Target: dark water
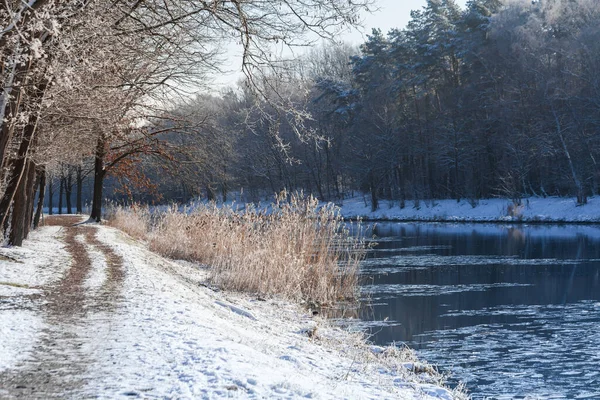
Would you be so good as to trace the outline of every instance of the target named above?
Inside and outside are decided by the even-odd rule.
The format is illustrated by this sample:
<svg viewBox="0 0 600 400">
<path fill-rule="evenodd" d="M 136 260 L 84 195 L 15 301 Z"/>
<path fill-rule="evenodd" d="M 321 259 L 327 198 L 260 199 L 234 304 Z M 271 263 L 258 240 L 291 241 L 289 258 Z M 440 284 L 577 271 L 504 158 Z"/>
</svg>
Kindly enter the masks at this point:
<svg viewBox="0 0 600 400">
<path fill-rule="evenodd" d="M 372 233 L 377 236 L 377 244 L 362 267 L 366 282 L 362 289 L 371 299 L 363 309 L 361 318 L 367 321 L 374 343 L 383 344 L 403 342 L 414 348 L 428 361 L 453 374 L 453 379 L 465 382 L 474 399 L 493 398 L 530 398 L 534 399 L 575 398 L 600 399 L 600 227 L 584 226 L 519 226 L 385 223 L 376 225 Z"/>
</svg>

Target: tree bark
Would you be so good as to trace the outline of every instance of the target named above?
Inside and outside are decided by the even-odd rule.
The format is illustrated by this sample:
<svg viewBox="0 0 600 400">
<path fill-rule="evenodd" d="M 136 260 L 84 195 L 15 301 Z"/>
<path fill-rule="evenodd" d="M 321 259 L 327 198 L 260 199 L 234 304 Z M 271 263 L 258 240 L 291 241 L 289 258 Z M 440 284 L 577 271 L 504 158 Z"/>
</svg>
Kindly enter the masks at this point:
<svg viewBox="0 0 600 400">
<path fill-rule="evenodd" d="M 0 226 L 6 227 L 8 214 L 24 176 L 27 165 L 27 158 L 34 141 L 39 116 L 34 113 L 30 118 L 28 124 L 24 129 L 23 136 L 15 159 L 11 160 L 10 165 L 6 168 L 9 168 L 11 176 L 9 180 L 4 194 L 0 202 Z"/>
<path fill-rule="evenodd" d="M 70 168 L 69 167 L 67 175 L 65 179 L 65 193 L 67 210 L 67 214 L 72 214 L 72 203 L 71 199 L 72 189 L 73 184 L 72 183 L 72 172 Z"/>
<path fill-rule="evenodd" d="M 28 177 L 25 188 L 27 197 L 25 202 L 26 206 L 26 217 L 24 222 L 24 226 L 23 239 L 26 239 L 28 236 L 32 226 L 35 201 L 36 188 L 38 184 L 39 177 L 37 169 L 34 163 L 30 161 L 29 172 Z"/>
<path fill-rule="evenodd" d="M 228 185 L 227 184 L 227 170 L 226 166 L 223 166 L 223 178 L 221 186 L 221 191 L 223 204 L 227 202 Z"/>
<path fill-rule="evenodd" d="M 76 210 L 77 214 L 81 214 L 83 213 L 82 206 L 82 192 L 83 180 L 82 167 L 78 166 L 77 170 L 76 181 Z"/>
<path fill-rule="evenodd" d="M 207 201 L 211 202 L 212 201 L 216 201 L 216 196 L 215 191 L 212 185 L 212 182 L 208 181 L 205 186 L 206 190 Z"/>
<path fill-rule="evenodd" d="M 578 176 L 564 137 L 563 132 L 559 118 L 556 112 L 553 109 L 553 114 L 555 119 L 556 129 L 566 158 L 567 158 L 573 180 L 575 184 L 577 192 L 577 204 L 587 204 L 587 197 L 584 190 L 583 186 Z"/>
<path fill-rule="evenodd" d="M 25 196 L 24 189 L 25 183 L 28 174 L 24 174 L 26 175 L 20 180 L 14 196 L 14 201 L 10 218 L 4 226 L 5 232 L 9 230 L 9 244 L 16 246 L 20 246 L 22 244 L 23 228 L 25 217 Z"/>
<path fill-rule="evenodd" d="M 49 196 L 48 205 L 49 210 L 48 214 L 51 215 L 53 215 L 53 198 L 54 194 L 53 185 L 53 179 L 50 179 L 48 186 L 48 192 Z"/>
<path fill-rule="evenodd" d="M 58 214 L 61 215 L 62 215 L 63 211 L 63 200 L 64 182 L 65 178 L 62 176 L 60 178 L 59 190 L 58 207 Z"/>
<path fill-rule="evenodd" d="M 46 184 L 46 171 L 45 167 L 42 167 L 40 173 L 39 190 L 37 206 L 33 221 L 33 226 L 35 230 L 39 225 L 42 213 L 44 201 Z"/>
<path fill-rule="evenodd" d="M 106 172 L 104 168 L 104 158 L 106 154 L 105 144 L 105 139 L 104 135 L 100 135 L 97 142 L 94 167 L 94 182 L 92 206 L 90 218 L 97 222 L 101 222 L 102 210 L 102 200 L 103 182 Z"/>
<path fill-rule="evenodd" d="M 27 123 L 23 129 L 21 140 L 16 158 L 9 164 L 6 159 L 6 147 L 0 147 L 0 152 L 2 167 L 2 171 L 9 171 L 8 184 L 0 203 L 0 227 L 6 228 L 8 214 L 23 179 L 31 149 L 35 148 L 37 127 L 39 120 L 39 110 L 34 109 L 29 116 Z M 49 81 L 47 79 L 43 79 L 31 95 L 31 103 L 39 107 Z M 10 138 L 5 136 L 5 130 L 6 124 L 1 121 L 2 125 L 2 139 L 9 142 Z M 10 128 L 6 134 L 12 136 Z M 18 110 L 18 105 L 13 110 Z"/>
<path fill-rule="evenodd" d="M 28 230 L 26 225 L 30 223 L 27 219 L 29 207 L 33 200 L 28 195 L 30 191 L 28 187 L 34 183 L 30 182 L 35 179 L 35 167 L 32 161 L 26 161 L 25 172 L 23 177 L 20 181 L 14 197 L 13 209 L 12 213 L 9 240 L 9 244 L 16 246 L 21 246 Z"/>
<path fill-rule="evenodd" d="M 371 198 L 371 210 L 372 212 L 376 211 L 379 207 L 377 191 L 377 187 L 375 183 L 375 179 L 373 171 L 369 171 L 369 182 Z"/>
<path fill-rule="evenodd" d="M 1 126 L 0 143 L 0 165 L 2 168 L 2 174 L 6 173 L 5 167 L 8 161 L 7 152 L 8 146 L 14 134 L 15 124 L 3 121 L 11 116 L 15 116 L 20 108 L 22 96 L 24 89 L 22 84 L 18 89 L 17 93 L 10 97 L 11 90 L 5 88 L 0 104 L 2 105 L 0 122 Z M 20 66 L 15 66 L 14 69 L 6 82 L 10 88 L 17 77 L 22 82 L 26 81 L 26 77 L 31 68 L 32 58 L 30 58 L 29 62 Z"/>
</svg>

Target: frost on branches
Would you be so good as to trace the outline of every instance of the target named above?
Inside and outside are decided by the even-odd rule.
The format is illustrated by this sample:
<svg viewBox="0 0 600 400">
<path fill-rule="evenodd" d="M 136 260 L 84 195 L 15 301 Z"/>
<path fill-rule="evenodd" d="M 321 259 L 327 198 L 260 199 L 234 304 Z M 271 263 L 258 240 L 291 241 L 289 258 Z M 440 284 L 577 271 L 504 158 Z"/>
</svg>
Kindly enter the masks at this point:
<svg viewBox="0 0 600 400">
<path fill-rule="evenodd" d="M 332 38 L 341 30 L 358 23 L 356 15 L 371 5 L 372 0 L 297 0 L 268 2 L 258 1 L 185 1 L 176 0 L 135 2 L 96 0 L 31 0 L 27 2 L 8 0 L 6 9 L 0 10 L 0 78 L 2 85 L 0 96 L 0 154 L 2 166 L 0 172 L 0 227 L 10 243 L 18 246 L 27 235 L 34 215 L 34 200 L 37 187 L 42 198 L 47 175 L 52 176 L 66 164 L 94 175 L 94 203 L 91 217 L 100 220 L 103 179 L 118 163 L 140 154 L 153 154 L 170 159 L 157 133 L 191 121 L 168 123 L 170 105 L 177 96 L 207 85 L 206 72 L 220 69 L 218 56 L 223 43 L 234 39 L 243 50 L 242 68 L 252 88 L 260 88 L 258 77 L 276 66 L 269 52 L 272 44 L 307 45 L 318 36 Z M 294 114 L 294 119 L 302 119 L 302 114 Z"/>
</svg>

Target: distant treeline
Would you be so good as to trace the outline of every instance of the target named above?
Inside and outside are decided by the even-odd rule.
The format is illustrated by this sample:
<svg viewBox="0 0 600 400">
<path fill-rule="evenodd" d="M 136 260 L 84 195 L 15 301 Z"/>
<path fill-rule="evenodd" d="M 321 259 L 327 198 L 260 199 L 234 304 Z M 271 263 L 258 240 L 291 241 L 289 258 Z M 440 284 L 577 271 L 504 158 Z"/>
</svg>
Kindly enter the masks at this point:
<svg viewBox="0 0 600 400">
<path fill-rule="evenodd" d="M 429 0 L 424 8 L 414 12 L 407 28 L 392 30 L 386 34 L 375 29 L 359 50 L 346 45 L 317 48 L 300 61 L 289 62 L 283 73 L 271 76 L 262 83 L 264 90 L 278 93 L 278 99 L 294 106 L 287 113 L 265 101 L 258 105 L 244 89 L 230 91 L 221 96 L 198 97 L 194 103 L 181 108 L 182 115 L 195 110 L 207 120 L 197 135 L 174 135 L 172 139 L 189 144 L 190 154 L 182 157 L 177 179 L 163 179 L 161 192 L 181 200 L 196 195 L 227 197 L 228 190 L 243 188 L 251 198 L 285 189 L 309 192 L 325 200 L 336 200 L 357 189 L 369 194 L 374 208 L 381 198 L 397 200 L 401 206 L 407 199 L 507 197 L 517 200 L 524 195 L 551 195 L 576 196 L 581 203 L 599 190 L 600 124 L 600 2 L 587 0 L 470 0 L 463 11 L 451 0 Z"/>
</svg>

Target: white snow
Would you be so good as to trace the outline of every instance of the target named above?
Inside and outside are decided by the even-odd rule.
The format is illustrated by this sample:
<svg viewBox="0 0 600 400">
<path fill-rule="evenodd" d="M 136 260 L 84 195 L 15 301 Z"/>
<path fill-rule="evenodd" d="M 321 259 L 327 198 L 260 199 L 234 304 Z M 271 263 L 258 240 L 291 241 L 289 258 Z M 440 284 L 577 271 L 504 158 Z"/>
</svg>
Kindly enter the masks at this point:
<svg viewBox="0 0 600 400">
<path fill-rule="evenodd" d="M 260 301 L 250 296 L 212 290 L 202 285 L 206 271 L 188 263 L 177 263 L 161 258 L 117 230 L 98 225 L 98 238 L 123 257 L 126 276 L 118 296 L 112 299 L 114 307 L 90 308 L 80 323 L 69 324 L 64 329 L 81 343 L 74 358 L 82 355 L 91 364 L 84 369 L 82 380 L 86 384 L 76 395 L 81 398 L 90 397 L 108 399 L 129 396 L 148 398 L 269 398 L 292 399 L 307 398 L 330 399 L 452 399 L 452 392 L 438 386 L 429 374 L 408 372 L 407 364 L 391 362 L 381 350 L 373 351 L 352 334 L 333 327 L 322 320 L 312 318 L 295 305 L 276 300 Z M 0 274 L 15 283 L 44 284 L 59 279 L 64 269 L 48 258 L 47 252 L 52 248 L 65 265 L 64 253 L 56 238 L 59 233 L 55 228 L 41 228 L 22 249 L 1 249 L 3 254 L 20 258 L 22 269 L 29 272 L 22 279 L 5 263 L 0 264 Z M 3 326 L 0 350 L 0 369 L 15 367 L 12 357 L 28 343 L 33 343 L 43 326 L 43 315 L 30 311 L 14 316 L 15 310 L 0 308 L 0 322 Z M 95 250 L 90 253 L 95 260 L 85 286 L 95 292 L 108 277 L 100 254 Z M 32 245 L 41 250 L 37 253 L 30 250 Z M 43 278 L 31 278 L 44 271 Z M 11 339 L 5 341 L 6 331 Z"/>
<path fill-rule="evenodd" d="M 85 245 L 87 251 L 91 260 L 91 270 L 84 283 L 85 288 L 93 292 L 99 291 L 107 278 L 106 273 L 106 264 L 102 252 L 85 242 L 83 235 L 77 235 L 75 239 Z"/>
<path fill-rule="evenodd" d="M 0 371 L 14 367 L 21 360 L 27 358 L 35 343 L 39 339 L 41 332 L 46 326 L 42 317 L 37 313 L 31 310 L 32 296 L 44 297 L 41 287 L 59 279 L 69 265 L 69 257 L 58 237 L 60 237 L 60 227 L 47 227 L 41 230 L 33 232 L 23 246 L 18 248 L 0 248 Z"/>
<path fill-rule="evenodd" d="M 510 199 L 502 198 L 481 199 L 473 201 L 465 199 L 458 202 L 452 199 L 435 200 L 405 201 L 405 208 L 400 208 L 400 201 L 380 200 L 378 209 L 372 213 L 369 196 L 366 195 L 345 199 L 336 203 L 343 217 L 349 219 L 361 218 L 371 220 L 409 221 L 468 222 L 528 222 L 589 223 L 600 222 L 600 196 L 589 197 L 586 205 L 578 205 L 575 198 L 559 197 L 531 197 L 522 199 L 522 204 L 515 208 Z M 216 207 L 226 206 L 241 212 L 247 209 L 249 204 L 232 201 L 216 203 Z M 182 211 L 191 212 L 200 205 L 209 205 L 206 201 L 197 199 L 178 209 Z M 259 209 L 267 213 L 271 211 L 273 202 L 268 200 L 257 204 L 250 204 L 253 209 Z M 152 211 L 166 211 L 173 206 L 159 206 L 152 207 Z M 512 215 L 508 212 L 513 209 Z M 323 201 L 321 205 L 327 204 Z"/>
<path fill-rule="evenodd" d="M 16 366 L 18 362 L 27 357 L 32 349 L 34 344 L 39 337 L 41 331 L 45 326 L 41 317 L 33 312 L 21 309 L 6 309 L 0 305 L 0 371 Z"/>
<path fill-rule="evenodd" d="M 453 222 L 445 223 L 397 222 L 377 222 L 378 229 L 383 229 L 392 237 L 377 237 L 374 242 L 393 241 L 399 240 L 393 235 L 401 235 L 400 230 L 426 235 L 431 233 L 449 235 L 468 235 L 473 233 L 484 236 L 506 236 L 512 232 L 516 235 L 521 235 L 527 237 L 543 237 L 568 240 L 583 236 L 593 238 L 600 238 L 600 227 L 597 223 L 583 225 L 563 224 L 516 224 L 510 221 L 498 223 L 485 223 Z M 419 246 L 396 249 L 371 249 L 377 252 L 409 252 L 438 250 L 450 247 L 441 244 L 440 246 Z"/>
<path fill-rule="evenodd" d="M 500 198 L 479 200 L 472 204 L 467 200 L 422 200 L 417 203 L 410 200 L 405 202 L 405 207 L 400 209 L 399 202 L 381 200 L 377 210 L 372 213 L 370 202 L 361 197 L 348 199 L 339 204 L 342 215 L 346 218 L 355 218 L 360 217 L 373 220 L 416 221 L 511 222 L 519 221 L 530 222 L 600 222 L 600 197 L 590 197 L 586 205 L 577 205 L 575 198 L 550 197 L 544 198 L 530 197 L 522 200 L 522 205 L 516 209 L 512 216 L 507 212 L 512 205 L 512 201 Z"/>
<path fill-rule="evenodd" d="M 61 236 L 61 227 L 49 226 L 31 233 L 29 239 L 25 241 L 22 247 L 0 248 L 0 282 L 12 282 L 33 288 L 40 287 L 58 279 L 69 267 L 69 256 L 64 248 L 64 244 L 57 239 Z M 1 256 L 8 256 L 7 260 Z"/>
</svg>

